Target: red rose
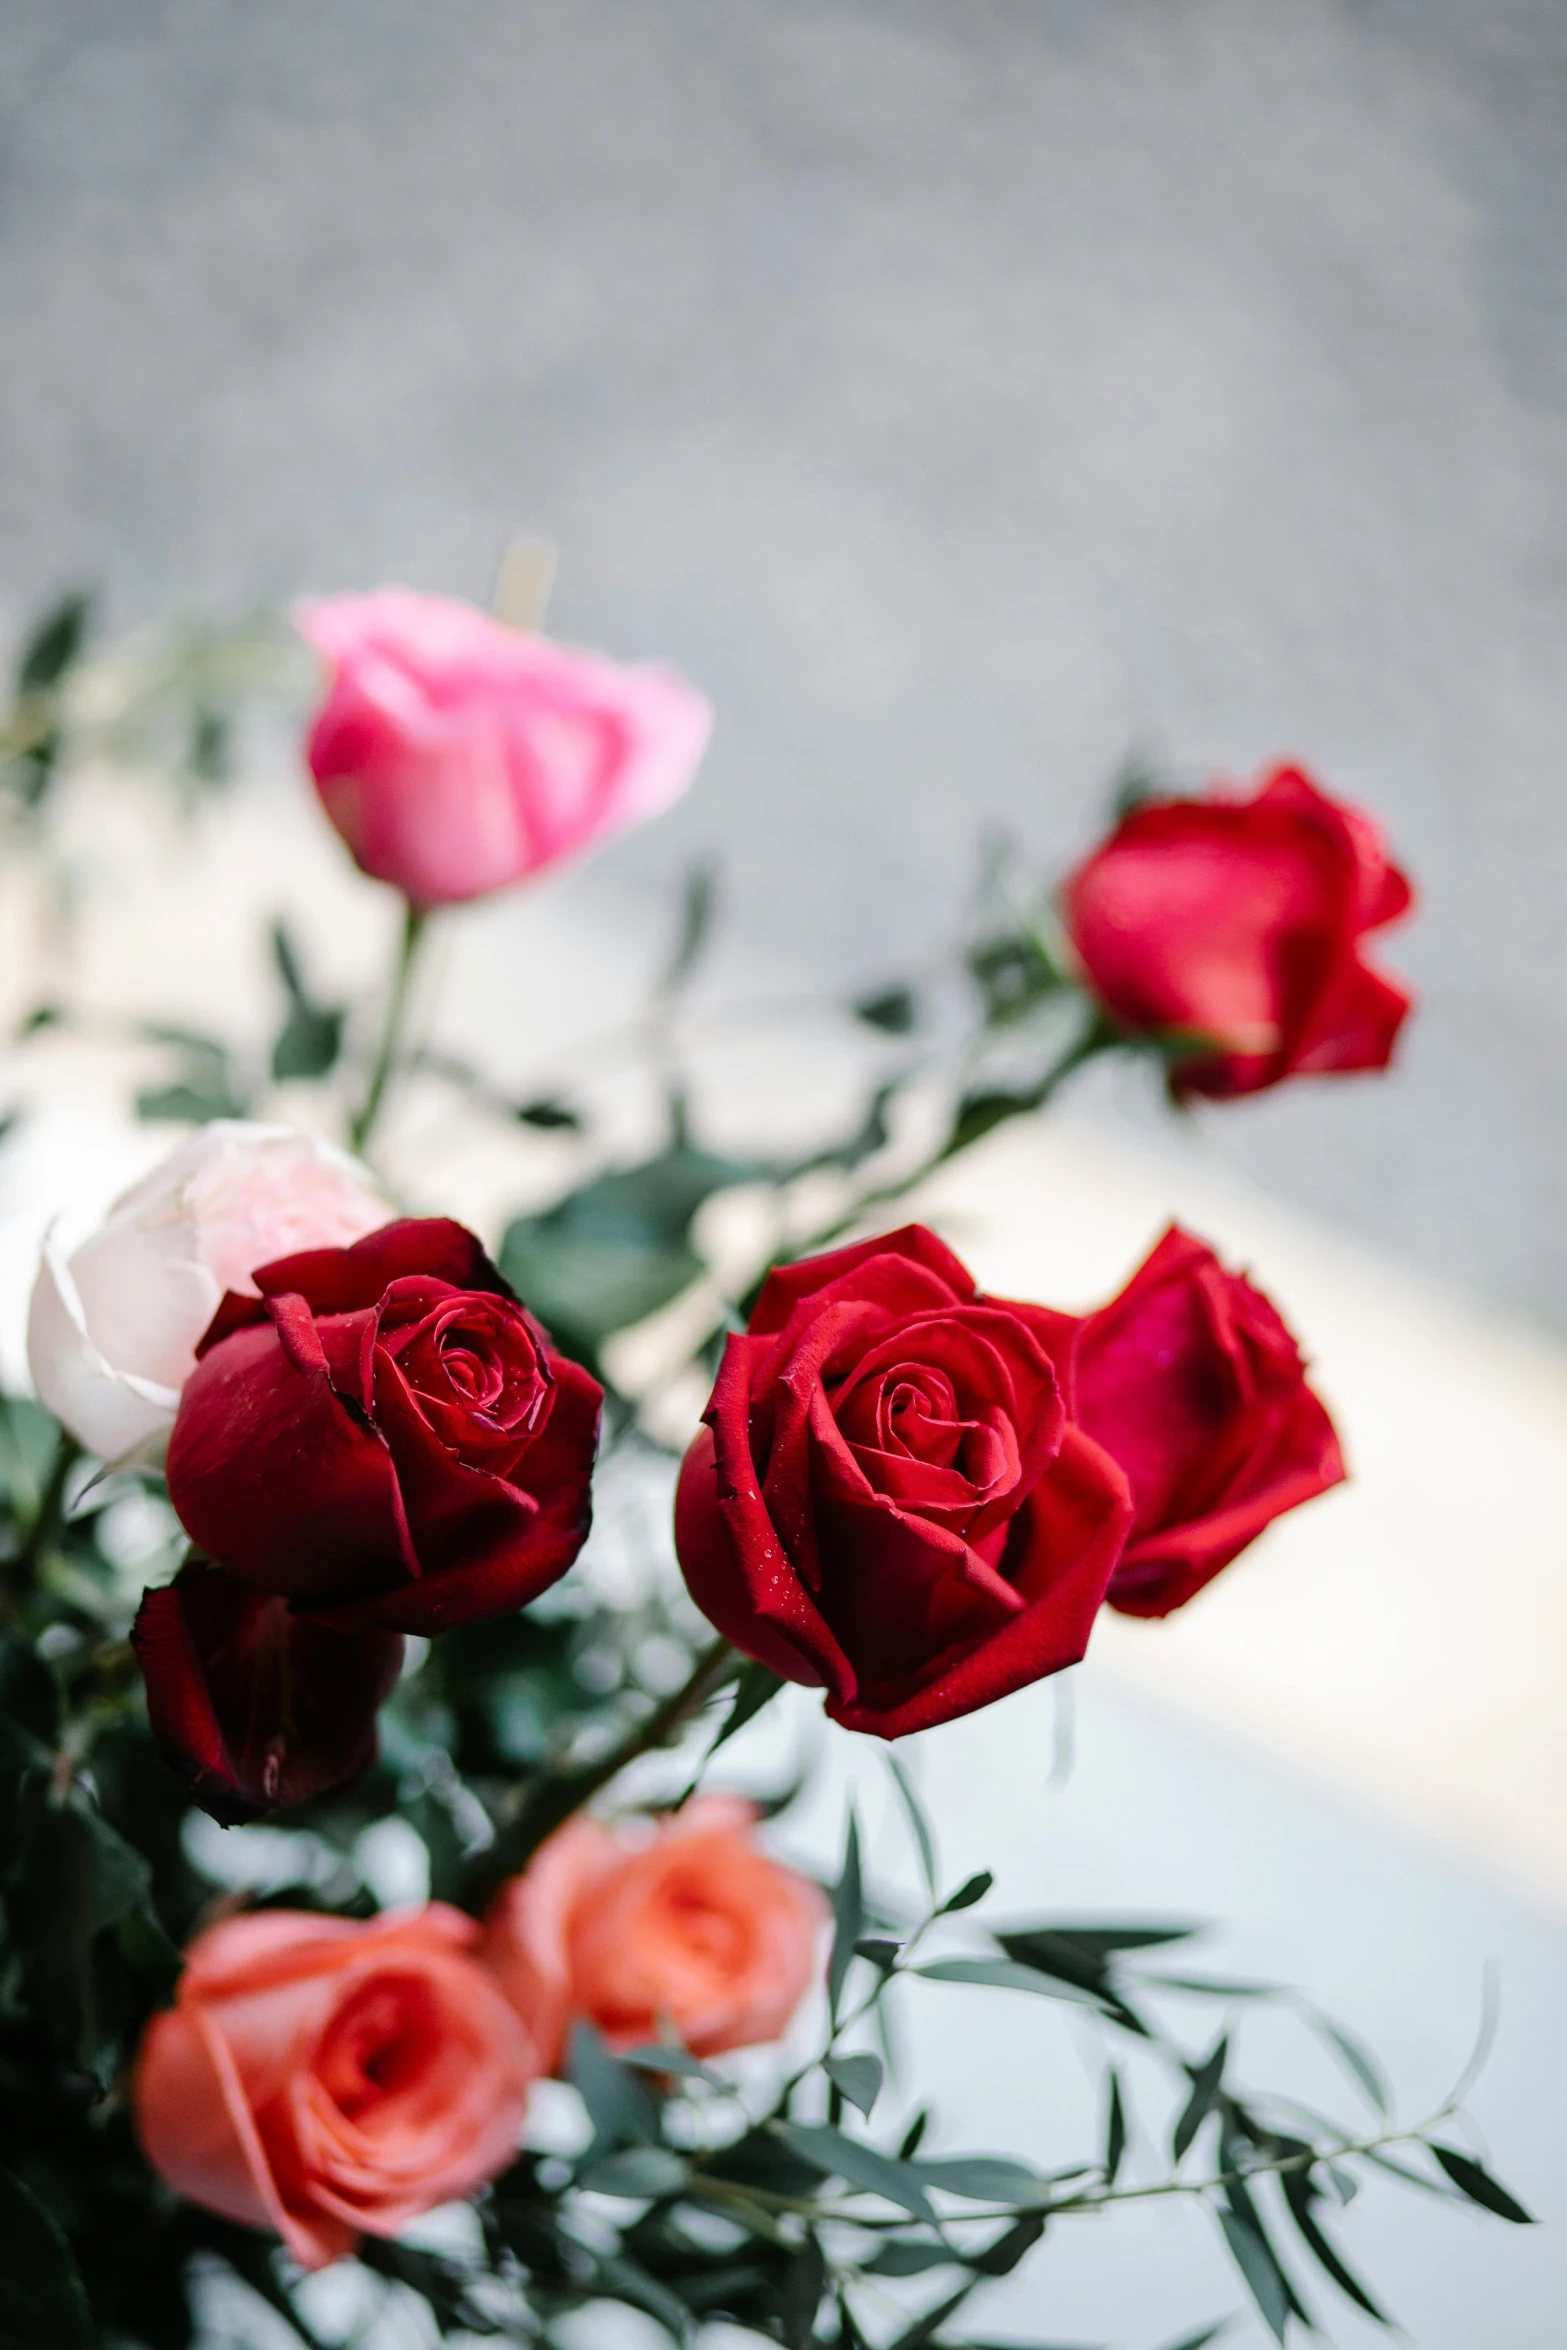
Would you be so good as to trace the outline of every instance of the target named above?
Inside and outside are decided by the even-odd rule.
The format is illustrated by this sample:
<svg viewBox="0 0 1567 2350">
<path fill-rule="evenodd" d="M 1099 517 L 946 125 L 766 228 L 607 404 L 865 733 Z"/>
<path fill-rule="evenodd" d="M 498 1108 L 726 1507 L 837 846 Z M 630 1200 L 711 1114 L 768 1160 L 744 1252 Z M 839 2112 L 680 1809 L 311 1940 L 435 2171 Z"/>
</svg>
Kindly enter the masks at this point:
<svg viewBox="0 0 1567 2350">
<path fill-rule="evenodd" d="M 1159 801 L 1136 808 L 1065 884 L 1064 918 L 1088 984 L 1114 1023 L 1130 1031 L 1187 1031 L 1216 1043 L 1174 1063 L 1171 1083 L 1178 1096 L 1228 1097 L 1260 1091 L 1292 1076 L 1384 1068 L 1412 1002 L 1410 990 L 1363 959 L 1364 939 L 1409 911 L 1413 892 L 1367 813 L 1326 797 L 1299 769 L 1279 768 L 1249 800 Z"/>
<path fill-rule="evenodd" d="M 1342 1481 L 1346 1472 L 1330 1415 L 1307 1383 L 1299 1349 L 1271 1303 L 1241 1275 L 1227 1272 L 1208 1246 L 1172 1226 L 1117 1298 L 1082 1323 L 1077 1358 L 1077 1412 L 1083 1428 L 1126 1470 L 1136 1513 L 1108 1598 L 1117 1611 L 1138 1616 L 1164 1616 L 1189 1600 L 1279 1515 Z"/>
<path fill-rule="evenodd" d="M 291 1613 L 285 1603 L 210 1565 L 192 1561 L 170 1585 L 146 1592 L 130 1636 L 145 1680 L 150 1723 L 162 1755 L 201 1806 L 226 1826 L 249 1820 L 342 1787 L 360 1776 L 376 1758 L 376 1713 L 398 1679 L 405 1647 L 401 1634 L 376 1629 L 345 1633 Z"/>
<path fill-rule="evenodd" d="M 236 1576 L 345 1630 L 374 1626 L 426 1634 L 525 1605 L 566 1571 L 587 1534 L 601 1389 L 583 1369 L 554 1352 L 470 1233 L 449 1220 L 399 1220 L 349 1247 L 312 1250 L 254 1270 L 259 1297 L 228 1294 L 198 1348 L 198 1362 L 183 1391 L 166 1461 L 170 1499 L 195 1544 Z"/>
<path fill-rule="evenodd" d="M 745 1335 L 729 1339 L 703 1429 L 685 1457 L 676 1500 L 676 1546 L 691 1594 L 722 1633 L 784 1678 L 827 1688 L 827 1713 L 847 1727 L 893 1738 L 972 1711 L 1081 1658 L 1131 1516 L 1125 1474 L 1068 1419 L 1073 1322 L 1042 1307 L 979 1297 L 968 1271 L 928 1229 L 916 1226 L 771 1272 Z"/>
</svg>

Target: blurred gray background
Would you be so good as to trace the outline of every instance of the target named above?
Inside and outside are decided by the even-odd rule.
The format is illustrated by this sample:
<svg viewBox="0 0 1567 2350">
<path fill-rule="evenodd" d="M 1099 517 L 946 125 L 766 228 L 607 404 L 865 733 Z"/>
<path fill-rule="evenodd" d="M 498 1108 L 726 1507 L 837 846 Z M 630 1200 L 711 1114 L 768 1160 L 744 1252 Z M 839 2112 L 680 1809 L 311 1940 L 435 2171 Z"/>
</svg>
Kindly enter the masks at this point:
<svg viewBox="0 0 1567 2350">
<path fill-rule="evenodd" d="M 1567 960 L 1562 909 L 1567 723 L 1567 9 L 1554 0 L 467 0 L 7 0 L 0 7 L 0 621 L 10 628 L 68 583 L 101 580 L 113 619 L 395 578 L 484 597 L 505 539 L 532 528 L 564 550 L 553 626 L 618 653 L 671 655 L 715 694 L 721 732 L 700 788 L 676 817 L 599 860 L 585 901 L 604 910 L 708 844 L 725 857 L 733 919 L 755 945 L 848 983 L 921 959 L 956 918 L 981 828 L 1008 823 L 1045 864 L 1087 843 L 1113 769 L 1137 745 L 1186 774 L 1243 777 L 1284 751 L 1381 812 L 1427 893 L 1422 922 L 1387 948 L 1427 1000 L 1393 1085 L 1310 1088 L 1210 1119 L 1219 1147 L 1283 1192 L 1464 1283 L 1567 1325 Z"/>
</svg>

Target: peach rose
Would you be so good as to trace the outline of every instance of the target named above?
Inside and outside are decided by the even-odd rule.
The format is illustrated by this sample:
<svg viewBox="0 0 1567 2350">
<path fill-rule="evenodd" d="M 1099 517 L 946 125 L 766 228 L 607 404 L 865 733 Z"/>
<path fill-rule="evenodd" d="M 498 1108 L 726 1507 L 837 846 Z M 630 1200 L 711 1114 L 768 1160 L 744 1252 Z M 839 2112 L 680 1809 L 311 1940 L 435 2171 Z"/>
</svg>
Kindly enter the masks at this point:
<svg viewBox="0 0 1567 2350">
<path fill-rule="evenodd" d="M 276 2232 L 303 2267 L 316 2270 L 350 2253 L 362 2232 L 388 2237 L 434 2206 L 465 2196 L 506 2167 L 517 2149 L 531 2082 L 540 2069 L 528 2034 L 470 1950 L 480 1935 L 475 1923 L 442 1903 L 417 1912 L 362 1922 L 290 1911 L 252 1912 L 215 1925 L 192 1943 L 173 2007 L 154 2018 L 145 2034 L 135 2076 L 134 2101 L 143 2151 L 160 2176 L 189 2200 L 244 2224 Z"/>
<path fill-rule="evenodd" d="M 652 1829 L 609 1829 L 579 1816 L 544 1843 L 525 1873 L 502 1887 L 488 1915 L 482 1952 L 534 2039 L 545 2066 L 558 2066 L 569 2023 L 575 2016 L 590 2020 L 617 2051 L 654 2041 L 672 2024 L 689 2051 L 702 2056 L 777 2039 L 814 1979 L 816 1934 L 826 1908 L 816 1887 L 763 1855 L 753 1840 L 754 1809 L 739 1800 L 715 1797 L 698 1800 Z"/>
</svg>

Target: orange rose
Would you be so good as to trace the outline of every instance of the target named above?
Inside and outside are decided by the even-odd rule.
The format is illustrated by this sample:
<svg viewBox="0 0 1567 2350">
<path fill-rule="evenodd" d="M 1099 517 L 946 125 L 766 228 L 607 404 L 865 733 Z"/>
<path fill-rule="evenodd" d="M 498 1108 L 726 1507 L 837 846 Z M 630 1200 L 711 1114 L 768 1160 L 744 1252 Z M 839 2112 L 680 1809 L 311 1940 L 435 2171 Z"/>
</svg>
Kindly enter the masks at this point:
<svg viewBox="0 0 1567 2350">
<path fill-rule="evenodd" d="M 751 1838 L 755 1810 L 737 1799 L 699 1799 L 652 1830 L 609 1830 L 584 1817 L 572 1820 L 542 1846 L 525 1873 L 500 1889 L 487 1920 L 483 1953 L 549 2066 L 557 2066 L 570 2020 L 583 2016 L 618 2050 L 655 2041 L 672 2024 L 686 2047 L 699 2056 L 779 2038 L 812 1981 L 823 1901 L 815 1886 L 765 1857 Z"/>
<path fill-rule="evenodd" d="M 139 2130 L 147 2160 L 179 2193 L 234 2220 L 278 2233 L 303 2267 L 318 2269 L 351 2252 L 362 2231 L 390 2237 L 429 2208 L 464 2196 L 505 2167 L 517 2149 L 530 2083 L 539 2070 L 532 2041 L 471 1951 L 480 1929 L 453 1908 L 434 1903 L 417 1913 L 360 1922 L 284 1910 L 246 1914 L 212 1927 L 192 1943 L 173 2008 L 152 2019 L 143 2041 L 133 2089 Z"/>
</svg>

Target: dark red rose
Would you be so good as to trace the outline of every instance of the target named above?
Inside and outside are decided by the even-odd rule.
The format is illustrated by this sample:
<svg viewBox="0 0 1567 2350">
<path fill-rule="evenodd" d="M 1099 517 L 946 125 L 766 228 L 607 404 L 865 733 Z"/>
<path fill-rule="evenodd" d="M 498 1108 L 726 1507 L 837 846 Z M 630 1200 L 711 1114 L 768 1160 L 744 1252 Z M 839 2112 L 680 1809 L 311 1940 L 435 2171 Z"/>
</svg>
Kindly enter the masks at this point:
<svg viewBox="0 0 1567 2350">
<path fill-rule="evenodd" d="M 376 1713 L 398 1679 L 405 1647 L 401 1634 L 374 1629 L 348 1634 L 291 1613 L 287 1604 L 205 1563 L 191 1562 L 170 1585 L 146 1592 L 130 1636 L 145 1680 L 150 1723 L 161 1752 L 200 1806 L 225 1825 L 251 1820 L 339 1788 L 360 1776 L 376 1758 Z"/>
<path fill-rule="evenodd" d="M 676 1500 L 676 1549 L 693 1598 L 723 1634 L 785 1678 L 826 1688 L 828 1715 L 847 1727 L 893 1738 L 966 1713 L 1079 1660 L 1118 1556 L 1132 1507 L 1123 1471 L 1069 1419 L 1074 1323 L 1041 1307 L 979 1296 L 966 1269 L 929 1230 L 914 1226 L 770 1273 L 745 1335 L 729 1339 L 703 1429 L 685 1457 Z"/>
<path fill-rule="evenodd" d="M 1228 1272 L 1205 1244 L 1172 1226 L 1117 1298 L 1083 1322 L 1077 1349 L 1077 1412 L 1082 1426 L 1126 1470 L 1135 1504 L 1135 1520 L 1109 1590 L 1109 1605 L 1133 1616 L 1163 1616 L 1184 1604 L 1256 1538 L 1274 1518 L 1342 1481 L 1346 1472 L 1331 1418 L 1308 1384 L 1298 1348 L 1272 1304 L 1243 1276 Z"/>
<path fill-rule="evenodd" d="M 1413 893 L 1369 814 L 1325 796 L 1301 770 L 1282 766 L 1247 800 L 1225 797 L 1148 803 L 1134 810 L 1066 883 L 1063 908 L 1067 929 L 1088 984 L 1115 1025 L 1130 1031 L 1188 1032 L 1216 1043 L 1173 1062 L 1171 1083 L 1178 1096 L 1228 1097 L 1261 1091 L 1293 1076 L 1382 1069 L 1413 1001 L 1409 989 L 1364 959 L 1366 937 L 1409 911 Z"/>
<path fill-rule="evenodd" d="M 308 1251 L 255 1270 L 258 1298 L 228 1294 L 204 1337 L 182 1395 L 166 1461 L 170 1498 L 194 1544 L 241 1579 L 347 1631 L 370 1625 L 425 1635 L 530 1602 L 568 1568 L 588 1532 L 601 1388 L 583 1369 L 554 1352 L 470 1233 L 448 1220 L 399 1220 L 348 1247 Z"/>
</svg>

